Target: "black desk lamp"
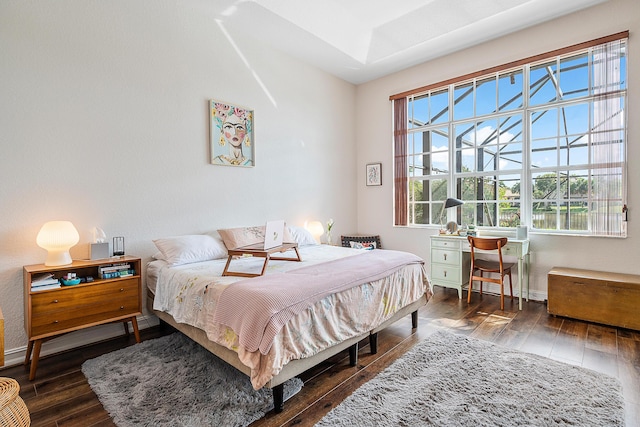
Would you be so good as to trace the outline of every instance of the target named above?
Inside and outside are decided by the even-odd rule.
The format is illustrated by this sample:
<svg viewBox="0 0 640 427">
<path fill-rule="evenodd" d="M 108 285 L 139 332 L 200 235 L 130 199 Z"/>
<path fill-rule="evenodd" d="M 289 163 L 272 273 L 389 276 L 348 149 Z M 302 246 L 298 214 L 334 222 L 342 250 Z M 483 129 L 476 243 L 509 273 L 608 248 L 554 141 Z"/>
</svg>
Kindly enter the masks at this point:
<svg viewBox="0 0 640 427">
<path fill-rule="evenodd" d="M 443 226 L 443 219 L 445 211 L 445 209 L 462 205 L 464 202 L 458 199 L 454 198 L 447 198 L 443 206 L 440 217 L 441 228 L 445 228 Z"/>
</svg>

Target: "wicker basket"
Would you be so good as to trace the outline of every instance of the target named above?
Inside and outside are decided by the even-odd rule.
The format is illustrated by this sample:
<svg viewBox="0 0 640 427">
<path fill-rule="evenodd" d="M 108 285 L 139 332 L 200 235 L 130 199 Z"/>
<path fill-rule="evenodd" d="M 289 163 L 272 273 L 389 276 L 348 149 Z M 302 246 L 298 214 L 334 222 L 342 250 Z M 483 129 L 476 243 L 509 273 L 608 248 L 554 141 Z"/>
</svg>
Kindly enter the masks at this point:
<svg viewBox="0 0 640 427">
<path fill-rule="evenodd" d="M 0 377 L 0 425 L 10 427 L 17 426 L 30 426 L 31 424 L 29 413 L 24 401 L 19 397 L 19 385 L 15 379 Z"/>
</svg>

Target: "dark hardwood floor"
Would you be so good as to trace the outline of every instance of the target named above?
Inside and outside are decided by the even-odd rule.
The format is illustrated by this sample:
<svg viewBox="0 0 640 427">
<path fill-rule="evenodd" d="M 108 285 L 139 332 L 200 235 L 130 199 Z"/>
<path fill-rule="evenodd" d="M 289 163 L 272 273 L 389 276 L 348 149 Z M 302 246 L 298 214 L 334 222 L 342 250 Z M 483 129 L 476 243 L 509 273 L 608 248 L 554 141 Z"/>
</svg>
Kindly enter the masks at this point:
<svg viewBox="0 0 640 427">
<path fill-rule="evenodd" d="M 367 341 L 361 343 L 358 366 L 349 367 L 347 351 L 301 375 L 305 383 L 302 391 L 285 403 L 285 410 L 279 414 L 270 413 L 251 426 L 311 426 L 358 387 L 373 377 L 419 341 L 441 328 L 516 349 L 606 373 L 621 380 L 625 399 L 625 414 L 628 427 L 640 426 L 640 332 L 620 329 L 547 315 L 545 304 L 534 302 L 525 303 L 523 311 L 517 311 L 517 301 L 506 300 L 504 312 L 499 309 L 499 297 L 474 294 L 471 305 L 459 300 L 455 290 L 436 287 L 434 299 L 419 311 L 420 323 L 418 331 L 411 331 L 410 315 L 380 333 L 378 354 L 370 355 Z M 0 376 L 15 378 L 21 385 L 21 395 L 30 410 L 33 427 L 92 426 L 114 426 L 112 421 L 90 388 L 80 369 L 83 361 L 135 343 L 132 336 L 115 339 L 41 359 L 35 381 L 29 382 L 27 370 L 23 365 L 0 369 Z M 159 328 L 150 328 L 142 331 L 143 340 L 154 338 L 166 333 Z"/>
</svg>

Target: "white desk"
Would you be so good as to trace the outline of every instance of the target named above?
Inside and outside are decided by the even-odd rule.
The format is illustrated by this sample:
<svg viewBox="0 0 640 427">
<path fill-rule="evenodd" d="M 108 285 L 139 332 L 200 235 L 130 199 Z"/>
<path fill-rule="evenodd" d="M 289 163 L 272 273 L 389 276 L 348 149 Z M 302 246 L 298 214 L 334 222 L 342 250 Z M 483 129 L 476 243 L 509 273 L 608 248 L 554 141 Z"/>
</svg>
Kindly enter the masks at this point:
<svg viewBox="0 0 640 427">
<path fill-rule="evenodd" d="M 457 289 L 459 298 L 462 299 L 462 287 L 469 282 L 470 256 L 470 245 L 466 237 L 447 235 L 431 235 L 431 282 L 436 285 Z M 508 243 L 502 250 L 503 256 L 517 257 L 518 267 L 519 309 L 522 310 L 524 268 L 526 268 L 526 300 L 529 300 L 529 260 L 530 247 L 528 238 L 523 240 L 508 238 Z M 479 237 L 493 237 L 483 235 Z"/>
</svg>

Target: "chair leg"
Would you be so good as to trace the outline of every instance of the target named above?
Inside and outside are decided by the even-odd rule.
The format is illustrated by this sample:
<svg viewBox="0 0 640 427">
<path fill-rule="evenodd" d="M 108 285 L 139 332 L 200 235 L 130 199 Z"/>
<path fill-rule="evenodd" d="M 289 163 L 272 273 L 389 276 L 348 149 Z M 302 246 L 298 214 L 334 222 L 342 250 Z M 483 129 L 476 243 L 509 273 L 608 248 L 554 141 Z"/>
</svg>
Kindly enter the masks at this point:
<svg viewBox="0 0 640 427">
<path fill-rule="evenodd" d="M 480 295 L 482 295 L 483 291 L 483 282 L 481 279 L 480 284 Z M 483 275 L 483 271 L 481 270 L 478 272 L 480 273 L 480 277 L 484 277 Z"/>
<path fill-rule="evenodd" d="M 471 298 L 472 287 L 473 283 L 470 279 L 468 289 L 468 294 L 467 301 L 469 305 Z"/>
<path fill-rule="evenodd" d="M 504 282 L 503 278 L 501 278 L 500 287 L 500 302 L 501 310 L 504 310 Z"/>
</svg>

